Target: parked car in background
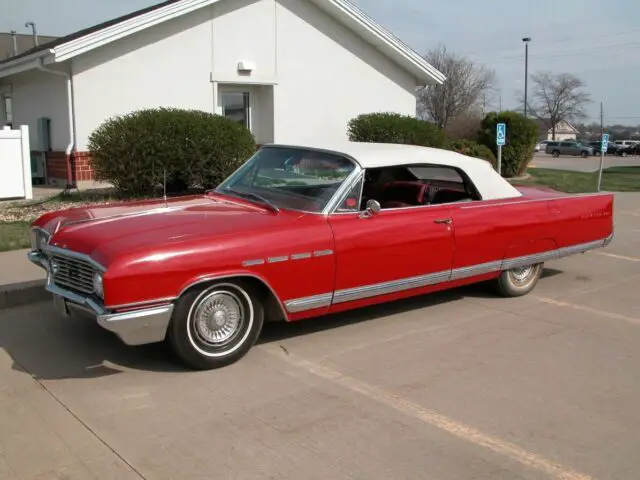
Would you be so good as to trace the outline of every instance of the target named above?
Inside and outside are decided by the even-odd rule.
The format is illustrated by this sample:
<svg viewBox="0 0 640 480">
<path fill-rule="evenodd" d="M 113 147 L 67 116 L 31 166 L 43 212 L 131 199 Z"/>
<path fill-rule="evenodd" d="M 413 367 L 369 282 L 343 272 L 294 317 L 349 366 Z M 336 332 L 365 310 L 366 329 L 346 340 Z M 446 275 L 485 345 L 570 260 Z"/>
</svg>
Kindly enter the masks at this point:
<svg viewBox="0 0 640 480">
<path fill-rule="evenodd" d="M 637 156 L 640 155 L 640 142 L 637 143 L 628 145 L 627 145 L 623 147 L 619 147 L 617 152 L 616 153 L 617 155 L 625 157 L 629 155 L 633 156 Z"/>
<path fill-rule="evenodd" d="M 191 368 L 209 369 L 230 364 L 245 356 L 257 340 L 265 321 L 296 321 L 484 281 L 492 282 L 501 296 L 516 297 L 530 293 L 540 279 L 545 262 L 607 246 L 613 238 L 613 194 L 567 194 L 546 188 L 516 187 L 498 174 L 489 162 L 446 150 L 406 145 L 343 142 L 303 146 L 265 145 L 218 187 L 203 195 L 93 207 L 83 207 L 47 213 L 33 223 L 30 260 L 47 271 L 46 289 L 54 295 L 54 304 L 65 314 L 74 311 L 88 312 L 96 322 L 131 346 L 166 341 L 176 353 Z"/>
<path fill-rule="evenodd" d="M 581 156 L 584 158 L 594 155 L 594 149 L 589 145 L 585 145 L 580 142 L 573 140 L 567 141 L 552 141 L 548 142 L 545 149 L 545 153 L 550 154 L 554 157 L 559 157 L 560 155 Z"/>
<path fill-rule="evenodd" d="M 544 151 L 544 150 L 546 146 L 549 141 L 547 140 L 542 140 L 535 145 L 535 152 Z"/>
<path fill-rule="evenodd" d="M 613 155 L 617 154 L 620 148 L 617 144 L 608 142 L 607 149 L 604 155 Z M 594 149 L 594 155 L 600 155 L 601 151 L 601 141 L 591 141 L 586 143 Z"/>
</svg>

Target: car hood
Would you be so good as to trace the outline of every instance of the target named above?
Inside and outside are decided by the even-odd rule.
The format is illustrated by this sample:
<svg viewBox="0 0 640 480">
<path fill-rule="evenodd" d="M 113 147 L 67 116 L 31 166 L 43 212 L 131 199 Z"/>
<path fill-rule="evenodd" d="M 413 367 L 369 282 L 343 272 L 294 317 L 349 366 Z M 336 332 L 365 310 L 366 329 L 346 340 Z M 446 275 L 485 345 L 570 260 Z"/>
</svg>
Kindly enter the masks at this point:
<svg viewBox="0 0 640 480">
<path fill-rule="evenodd" d="M 279 228 L 301 215 L 292 212 L 282 211 L 275 213 L 260 206 L 229 198 L 210 196 L 202 196 L 164 202 L 140 202 L 83 208 L 75 208 L 60 212 L 40 226 L 52 234 L 50 245 L 88 255 L 106 267 L 118 255 L 135 255 L 137 251 L 147 253 L 151 250 L 194 241 L 229 235 L 246 235 L 253 231 L 262 231 Z"/>
</svg>

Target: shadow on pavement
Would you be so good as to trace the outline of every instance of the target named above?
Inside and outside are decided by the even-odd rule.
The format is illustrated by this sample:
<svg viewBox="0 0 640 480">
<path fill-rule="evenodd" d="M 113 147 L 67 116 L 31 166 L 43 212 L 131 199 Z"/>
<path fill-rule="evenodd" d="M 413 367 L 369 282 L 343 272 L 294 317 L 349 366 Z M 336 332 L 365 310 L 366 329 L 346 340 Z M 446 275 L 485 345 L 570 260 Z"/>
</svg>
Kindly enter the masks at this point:
<svg viewBox="0 0 640 480">
<path fill-rule="evenodd" d="M 13 360 L 13 370 L 27 372 L 39 380 L 81 379 L 96 378 L 119 374 L 131 370 L 154 372 L 188 372 L 165 344 L 155 344 L 136 347 L 125 346 L 115 335 L 102 329 L 90 318 L 79 316 L 64 318 L 56 313 L 48 303 L 41 303 L 22 308 L 2 311 L 0 318 L 0 348 L 4 349 Z M 290 323 L 283 322 L 266 324 L 258 344 L 269 343 L 345 326 L 374 320 L 465 298 L 491 297 L 496 296 L 486 284 L 478 284 L 346 312 Z M 543 278 L 563 273 L 558 270 L 546 269 Z"/>
</svg>

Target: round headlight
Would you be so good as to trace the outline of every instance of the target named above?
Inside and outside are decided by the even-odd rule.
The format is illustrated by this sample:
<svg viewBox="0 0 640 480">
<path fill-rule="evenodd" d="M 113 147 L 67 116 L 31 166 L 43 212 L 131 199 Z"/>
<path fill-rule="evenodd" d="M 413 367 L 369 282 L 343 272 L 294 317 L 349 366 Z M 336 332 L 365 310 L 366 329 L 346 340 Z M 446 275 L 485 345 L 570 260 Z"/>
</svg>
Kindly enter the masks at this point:
<svg viewBox="0 0 640 480">
<path fill-rule="evenodd" d="M 37 245 L 38 249 L 42 251 L 46 247 L 47 243 L 47 239 L 46 235 L 40 232 L 37 235 Z"/>
<path fill-rule="evenodd" d="M 31 250 L 38 250 L 38 234 L 36 230 L 31 228 L 30 233 L 30 242 Z"/>
<path fill-rule="evenodd" d="M 93 276 L 93 285 L 95 293 L 97 296 L 103 299 L 104 297 L 104 293 L 103 280 L 102 276 L 99 272 L 95 272 Z"/>
</svg>

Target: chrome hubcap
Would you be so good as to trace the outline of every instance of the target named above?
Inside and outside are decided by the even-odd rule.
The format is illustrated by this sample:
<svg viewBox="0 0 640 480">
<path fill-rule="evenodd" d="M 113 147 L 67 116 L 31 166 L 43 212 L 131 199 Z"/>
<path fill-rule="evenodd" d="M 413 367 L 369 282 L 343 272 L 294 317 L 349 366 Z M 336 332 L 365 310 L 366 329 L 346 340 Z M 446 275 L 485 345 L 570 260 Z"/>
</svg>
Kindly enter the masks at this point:
<svg viewBox="0 0 640 480">
<path fill-rule="evenodd" d="M 521 285 L 529 281 L 534 271 L 534 266 L 527 266 L 515 268 L 510 271 L 510 275 L 515 284 Z"/>
<path fill-rule="evenodd" d="M 199 304 L 193 314 L 194 325 L 198 337 L 204 342 L 211 345 L 219 345 L 225 343 L 237 333 L 241 326 L 244 314 L 244 310 L 239 298 L 229 292 L 215 291 L 204 298 Z"/>
</svg>

